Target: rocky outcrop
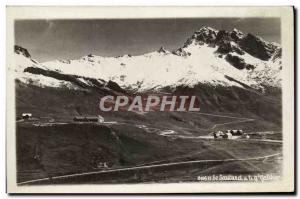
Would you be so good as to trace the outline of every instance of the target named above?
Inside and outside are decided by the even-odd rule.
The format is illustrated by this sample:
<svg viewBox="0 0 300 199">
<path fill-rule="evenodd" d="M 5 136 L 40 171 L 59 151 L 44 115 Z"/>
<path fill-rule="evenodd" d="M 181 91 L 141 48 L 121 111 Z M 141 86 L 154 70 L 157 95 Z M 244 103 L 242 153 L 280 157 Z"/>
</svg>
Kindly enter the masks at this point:
<svg viewBox="0 0 300 199">
<path fill-rule="evenodd" d="M 17 45 L 15 45 L 14 48 L 15 53 L 18 54 L 23 54 L 25 57 L 30 58 L 31 58 L 31 56 L 28 51 L 28 50 L 24 48 Z"/>
<path fill-rule="evenodd" d="M 225 56 L 226 61 L 227 61 L 233 66 L 239 69 L 248 69 L 246 70 L 254 69 L 254 66 L 250 64 L 245 63 L 244 59 L 238 56 L 234 56 L 234 55 L 229 54 Z"/>
<path fill-rule="evenodd" d="M 235 52 L 240 55 L 244 55 L 246 53 L 243 50 L 233 43 L 228 41 L 222 41 L 222 43 L 221 41 L 217 50 L 217 53 L 226 54 L 230 53 L 231 52 Z"/>
<path fill-rule="evenodd" d="M 119 86 L 116 82 L 110 80 L 106 85 L 106 87 L 107 87 L 115 91 L 123 93 L 126 93 L 126 91 Z"/>
<path fill-rule="evenodd" d="M 184 51 L 183 48 L 179 48 L 178 50 L 171 52 L 174 54 L 178 56 L 186 57 L 191 55 L 191 53 L 189 52 Z"/>
<path fill-rule="evenodd" d="M 210 44 L 215 43 L 215 41 L 217 37 L 218 31 L 212 28 L 208 27 L 204 27 L 200 29 L 193 34 L 192 39 L 195 39 L 197 41 L 206 42 L 204 43 Z"/>
<path fill-rule="evenodd" d="M 168 53 L 168 52 L 162 45 L 159 50 L 156 52 L 161 53 Z"/>
<path fill-rule="evenodd" d="M 232 31 L 220 30 L 219 31 L 209 27 L 203 27 L 197 31 L 189 38 L 187 40 L 182 48 L 185 48 L 193 43 L 200 45 L 207 44 L 211 47 L 217 47 L 216 53 L 226 54 L 235 52 L 240 55 L 242 55 L 246 52 L 255 57 L 264 61 L 269 61 L 280 48 L 281 50 L 280 46 L 276 45 L 273 43 L 267 42 L 263 40 L 259 37 L 251 34 L 246 35 L 237 29 L 233 29 Z M 176 54 L 181 54 L 177 49 Z"/>
<path fill-rule="evenodd" d="M 244 32 L 243 34 L 240 30 L 234 29 L 233 30 L 230 34 L 231 38 L 236 42 L 240 41 L 244 36 Z"/>
<path fill-rule="evenodd" d="M 266 61 L 270 59 L 277 49 L 278 47 L 270 43 L 268 43 L 264 41 L 260 38 L 251 34 L 247 34 L 247 36 L 241 39 L 239 43 L 240 47 L 245 51 L 251 55 L 262 60 Z"/>
</svg>

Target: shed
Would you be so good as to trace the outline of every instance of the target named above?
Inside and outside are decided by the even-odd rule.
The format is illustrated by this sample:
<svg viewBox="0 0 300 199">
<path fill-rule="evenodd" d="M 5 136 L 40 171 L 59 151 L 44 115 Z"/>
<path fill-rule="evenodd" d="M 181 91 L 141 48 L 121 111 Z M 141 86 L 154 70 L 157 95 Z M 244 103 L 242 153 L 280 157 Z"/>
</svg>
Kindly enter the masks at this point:
<svg viewBox="0 0 300 199">
<path fill-rule="evenodd" d="M 73 119 L 73 121 L 78 122 L 97 122 L 101 123 L 104 122 L 104 118 L 102 116 L 98 115 L 99 116 L 75 116 Z"/>
<path fill-rule="evenodd" d="M 32 117 L 32 113 L 22 113 L 22 118 L 24 119 L 28 119 Z"/>
</svg>

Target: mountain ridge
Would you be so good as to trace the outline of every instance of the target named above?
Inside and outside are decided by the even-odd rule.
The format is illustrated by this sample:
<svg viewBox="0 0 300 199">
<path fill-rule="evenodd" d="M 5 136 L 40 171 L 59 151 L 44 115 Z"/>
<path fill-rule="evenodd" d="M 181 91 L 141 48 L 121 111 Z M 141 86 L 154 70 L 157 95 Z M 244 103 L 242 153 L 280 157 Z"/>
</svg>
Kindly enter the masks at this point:
<svg viewBox="0 0 300 199">
<path fill-rule="evenodd" d="M 56 60 L 48 62 L 40 63 L 32 59 L 28 51 L 24 48 L 19 46 L 15 46 L 15 72 L 17 72 L 17 79 L 26 84 L 32 83 L 38 86 L 65 87 L 72 89 L 80 89 L 75 85 L 71 82 L 44 75 L 50 73 L 36 74 L 31 73 L 26 67 L 35 67 L 65 75 L 77 76 L 78 80 L 87 85 L 91 84 L 85 79 L 93 79 L 97 81 L 114 82 L 123 88 L 139 91 L 145 91 L 153 89 L 159 90 L 165 87 L 175 87 L 185 85 L 192 87 L 200 83 L 215 85 L 244 87 L 246 85 L 255 89 L 263 91 L 268 87 L 281 87 L 281 71 L 282 67 L 281 58 L 281 47 L 277 44 L 264 41 L 262 38 L 249 34 L 245 34 L 235 28 L 231 31 L 219 30 L 208 27 L 203 27 L 193 33 L 181 47 L 174 51 L 169 51 L 163 47 L 156 51 L 137 56 L 125 55 L 117 57 L 105 57 L 89 54 L 78 59 L 68 60 Z M 229 77 L 237 81 L 231 81 L 225 77 Z M 237 82 L 243 82 L 239 85 Z"/>
</svg>

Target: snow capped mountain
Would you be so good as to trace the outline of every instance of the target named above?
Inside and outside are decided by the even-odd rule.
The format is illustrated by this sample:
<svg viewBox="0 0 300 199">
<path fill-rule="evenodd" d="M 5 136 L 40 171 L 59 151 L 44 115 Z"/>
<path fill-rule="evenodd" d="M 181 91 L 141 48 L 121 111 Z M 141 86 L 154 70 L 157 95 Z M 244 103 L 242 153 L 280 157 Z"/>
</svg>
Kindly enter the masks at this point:
<svg viewBox="0 0 300 199">
<path fill-rule="evenodd" d="M 27 50 L 21 47 L 15 46 L 15 63 L 13 67 L 17 75 L 17 79 L 24 83 L 32 83 L 38 86 L 65 87 L 75 89 L 79 89 L 86 86 L 95 86 L 104 85 L 108 82 L 114 82 L 124 89 L 131 89 L 141 91 L 146 91 L 152 89 L 158 89 L 166 87 L 174 87 L 182 85 L 192 87 L 197 84 L 202 83 L 214 86 L 232 86 L 245 87 L 245 85 L 257 89 L 264 90 L 265 87 L 281 87 L 281 72 L 282 68 L 281 59 L 281 47 L 277 44 L 267 42 L 260 38 L 251 34 L 245 34 L 236 29 L 230 31 L 218 30 L 208 27 L 204 27 L 194 32 L 191 37 L 187 39 L 183 46 L 172 52 L 167 50 L 163 47 L 156 51 L 137 56 L 126 55 L 117 57 L 104 57 L 93 55 L 88 55 L 76 60 L 57 60 L 43 63 L 39 63 L 32 59 Z"/>
</svg>

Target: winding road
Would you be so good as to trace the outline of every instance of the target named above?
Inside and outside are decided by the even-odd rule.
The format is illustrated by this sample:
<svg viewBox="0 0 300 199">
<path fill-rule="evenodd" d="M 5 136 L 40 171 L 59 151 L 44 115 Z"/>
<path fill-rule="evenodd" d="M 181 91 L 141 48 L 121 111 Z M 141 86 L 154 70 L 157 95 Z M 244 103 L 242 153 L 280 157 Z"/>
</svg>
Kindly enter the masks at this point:
<svg viewBox="0 0 300 199">
<path fill-rule="evenodd" d="M 68 180 L 77 179 L 83 176 L 92 176 L 99 175 L 107 173 L 120 172 L 135 171 L 147 169 L 162 168 L 166 168 L 173 166 L 180 166 L 191 165 L 201 163 L 205 164 L 206 163 L 216 163 L 235 162 L 261 160 L 265 161 L 266 159 L 275 157 L 281 155 L 281 153 L 276 153 L 268 155 L 256 157 L 246 158 L 242 158 L 232 159 L 234 158 L 214 160 L 216 159 L 203 160 L 183 161 L 167 163 L 159 163 L 159 161 L 144 164 L 131 167 L 123 168 L 110 169 L 92 172 L 79 173 L 75 174 L 66 175 L 51 177 L 32 180 L 18 183 L 18 185 L 42 184 L 45 183 L 51 184 L 51 182 L 58 180 Z M 246 122 L 251 122 L 255 120 L 250 118 L 245 118 L 230 116 L 214 114 L 204 113 L 193 113 L 196 114 L 209 116 L 236 119 L 236 121 L 229 122 L 216 124 L 208 130 L 212 130 L 218 126 L 223 125 Z M 158 133 L 163 136 L 176 136 L 179 138 L 189 138 L 189 136 L 175 135 L 172 134 L 177 132 L 170 130 L 163 130 L 156 128 L 149 127 L 145 125 L 141 124 L 135 124 L 136 127 L 141 128 L 146 130 L 148 129 L 154 131 L 150 133 Z M 282 140 L 258 139 L 236 139 L 241 142 L 246 141 L 248 142 L 251 141 L 269 142 L 276 143 L 282 143 Z M 191 136 L 191 138 L 195 138 L 204 139 L 205 136 Z M 119 123 L 117 122 L 111 125 L 129 124 L 127 123 Z M 116 136 L 114 132 L 112 133 Z"/>
<path fill-rule="evenodd" d="M 219 163 L 232 162 L 243 161 L 264 160 L 275 157 L 281 155 L 281 153 L 277 153 L 273 154 L 264 156 L 249 158 L 228 159 L 212 160 L 204 160 L 184 161 L 171 163 L 157 164 L 142 166 L 137 166 L 124 168 L 105 170 L 92 172 L 88 172 L 75 174 L 58 176 L 50 178 L 45 178 L 27 181 L 18 183 L 18 185 L 26 185 L 44 183 L 50 182 L 48 183 L 51 184 L 51 181 L 65 179 L 77 178 L 81 176 L 94 175 L 96 175 L 106 173 L 119 172 L 134 171 L 146 169 L 156 168 L 160 167 L 163 168 L 163 167 L 167 168 L 171 166 L 176 166 L 191 165 L 197 163 L 210 163 L 208 162 Z"/>
</svg>

